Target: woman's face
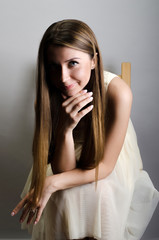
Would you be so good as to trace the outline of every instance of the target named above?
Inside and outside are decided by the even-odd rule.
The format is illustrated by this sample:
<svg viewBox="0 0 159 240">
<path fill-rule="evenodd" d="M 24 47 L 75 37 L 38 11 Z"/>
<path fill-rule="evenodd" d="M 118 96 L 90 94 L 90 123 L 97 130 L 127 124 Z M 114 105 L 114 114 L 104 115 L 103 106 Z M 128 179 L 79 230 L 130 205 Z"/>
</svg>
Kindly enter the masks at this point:
<svg viewBox="0 0 159 240">
<path fill-rule="evenodd" d="M 95 66 L 95 58 L 91 59 L 90 55 L 81 51 L 77 50 L 67 47 L 57 47 L 51 46 L 48 48 L 47 57 L 47 72 L 49 77 L 49 81 L 56 87 L 60 90 L 62 94 L 68 97 L 73 96 L 83 89 L 85 88 L 89 81 L 91 73 L 91 71 Z"/>
</svg>

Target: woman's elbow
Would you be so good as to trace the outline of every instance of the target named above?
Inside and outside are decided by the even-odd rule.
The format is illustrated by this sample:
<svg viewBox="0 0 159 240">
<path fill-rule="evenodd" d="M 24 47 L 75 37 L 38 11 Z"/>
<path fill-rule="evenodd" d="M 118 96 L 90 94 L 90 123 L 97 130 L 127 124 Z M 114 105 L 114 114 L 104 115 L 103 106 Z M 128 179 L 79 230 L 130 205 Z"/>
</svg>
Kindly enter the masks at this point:
<svg viewBox="0 0 159 240">
<path fill-rule="evenodd" d="M 99 180 L 103 179 L 107 177 L 113 172 L 115 165 L 109 165 L 105 163 L 102 161 L 100 164 L 99 168 L 98 179 Z"/>
<path fill-rule="evenodd" d="M 76 168 L 76 164 L 72 163 L 73 164 L 68 164 L 64 166 L 56 166 L 53 164 L 51 164 L 51 167 L 54 174 L 57 174 L 65 172 L 70 171 Z"/>
</svg>

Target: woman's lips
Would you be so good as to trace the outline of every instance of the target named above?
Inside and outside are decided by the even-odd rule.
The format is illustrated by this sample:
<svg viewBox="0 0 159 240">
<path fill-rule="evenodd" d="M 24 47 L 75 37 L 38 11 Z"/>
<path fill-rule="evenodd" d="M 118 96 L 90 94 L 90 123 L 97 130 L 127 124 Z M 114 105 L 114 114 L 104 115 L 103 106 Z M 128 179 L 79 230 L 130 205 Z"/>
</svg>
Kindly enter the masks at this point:
<svg viewBox="0 0 159 240">
<path fill-rule="evenodd" d="M 75 83 L 67 85 L 65 87 L 66 90 L 71 90 L 73 88 L 75 88 L 73 87 L 77 84 Z"/>
</svg>

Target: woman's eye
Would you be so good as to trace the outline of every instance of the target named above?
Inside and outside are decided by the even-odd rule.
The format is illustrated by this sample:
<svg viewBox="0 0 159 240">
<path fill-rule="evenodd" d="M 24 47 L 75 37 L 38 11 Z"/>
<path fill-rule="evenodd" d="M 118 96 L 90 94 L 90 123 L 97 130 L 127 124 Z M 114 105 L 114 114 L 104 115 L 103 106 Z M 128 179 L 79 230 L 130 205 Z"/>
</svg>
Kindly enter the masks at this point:
<svg viewBox="0 0 159 240">
<path fill-rule="evenodd" d="M 78 63 L 77 61 L 71 61 L 70 63 L 69 61 L 69 66 L 72 67 L 76 66 Z"/>
</svg>

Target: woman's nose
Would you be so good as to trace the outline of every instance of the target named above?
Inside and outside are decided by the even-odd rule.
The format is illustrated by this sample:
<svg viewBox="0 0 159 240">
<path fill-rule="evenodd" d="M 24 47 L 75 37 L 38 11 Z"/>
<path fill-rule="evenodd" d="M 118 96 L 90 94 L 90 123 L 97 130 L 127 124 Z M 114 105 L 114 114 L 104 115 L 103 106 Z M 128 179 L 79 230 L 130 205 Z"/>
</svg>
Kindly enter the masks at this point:
<svg viewBox="0 0 159 240">
<path fill-rule="evenodd" d="M 69 70 L 65 67 L 61 67 L 61 81 L 63 82 L 67 82 L 65 81 L 69 80 L 70 76 L 69 78 Z"/>
</svg>

